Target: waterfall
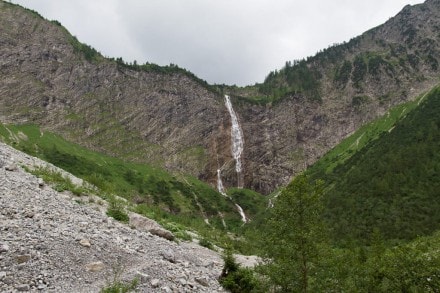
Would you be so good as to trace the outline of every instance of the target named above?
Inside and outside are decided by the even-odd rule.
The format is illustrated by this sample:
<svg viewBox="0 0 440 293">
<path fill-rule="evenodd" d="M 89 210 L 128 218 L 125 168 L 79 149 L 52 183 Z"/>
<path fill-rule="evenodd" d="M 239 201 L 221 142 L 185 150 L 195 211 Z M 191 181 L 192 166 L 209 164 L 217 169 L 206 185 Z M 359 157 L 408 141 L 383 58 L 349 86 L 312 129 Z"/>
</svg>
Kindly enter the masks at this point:
<svg viewBox="0 0 440 293">
<path fill-rule="evenodd" d="M 246 223 L 247 223 L 247 219 L 245 214 L 241 206 L 237 204 L 234 205 L 237 207 L 237 208 L 239 212 L 243 222 Z"/>
<path fill-rule="evenodd" d="M 217 169 L 217 188 L 218 192 L 219 192 L 226 197 L 228 197 L 224 189 L 224 188 L 221 177 L 221 169 Z"/>
<path fill-rule="evenodd" d="M 217 189 L 222 195 L 231 200 L 232 200 L 226 193 L 222 182 L 221 175 L 221 169 L 217 169 Z M 239 204 L 234 203 L 244 223 L 247 223 L 247 219 L 245 214 L 243 210 Z M 222 219 L 223 224 L 226 228 L 226 225 L 223 218 Z"/>
<path fill-rule="evenodd" d="M 241 178 L 242 167 L 241 158 L 243 150 L 243 136 L 241 128 L 236 114 L 232 106 L 229 95 L 225 95 L 225 103 L 230 115 L 232 127 L 231 128 L 231 143 L 232 141 L 231 149 L 232 155 L 236 163 L 236 169 L 238 180 L 238 188 L 242 188 L 243 186 Z"/>
<path fill-rule="evenodd" d="M 243 187 L 242 180 L 241 181 L 242 171 L 241 157 L 243 150 L 243 137 L 241 128 L 239 124 L 238 119 L 235 112 L 232 107 L 230 99 L 228 95 L 225 95 L 225 103 L 231 118 L 231 125 L 232 123 L 231 132 L 231 139 L 232 145 L 231 149 L 232 155 L 236 163 L 236 168 L 238 187 L 241 188 Z M 226 193 L 222 182 L 221 175 L 222 168 L 217 169 L 217 190 L 223 195 L 228 198 L 232 200 Z M 244 223 L 247 223 L 247 218 L 243 210 L 240 205 L 234 203 Z"/>
</svg>

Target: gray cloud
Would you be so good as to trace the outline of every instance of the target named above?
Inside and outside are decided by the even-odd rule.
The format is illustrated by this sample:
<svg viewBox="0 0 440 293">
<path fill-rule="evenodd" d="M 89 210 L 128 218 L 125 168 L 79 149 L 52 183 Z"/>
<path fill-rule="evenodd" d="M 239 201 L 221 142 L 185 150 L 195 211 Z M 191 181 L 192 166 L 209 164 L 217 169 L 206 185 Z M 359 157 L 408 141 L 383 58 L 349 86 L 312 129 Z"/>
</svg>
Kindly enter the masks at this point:
<svg viewBox="0 0 440 293">
<path fill-rule="evenodd" d="M 395 0 L 391 1 L 375 0 L 310 0 L 306 1 L 286 0 L 121 0 L 11 0 L 13 2 L 35 10 L 47 18 L 59 20 L 65 27 L 81 41 L 89 44 L 105 55 L 111 57 L 122 57 L 127 61 L 137 60 L 138 63 L 152 62 L 162 65 L 173 63 L 185 68 L 211 83 L 222 83 L 244 85 L 263 81 L 269 71 L 279 68 L 288 60 L 299 59 L 312 55 L 334 43 L 340 43 L 384 22 L 395 14 L 407 4 L 418 4 L 423 0 Z"/>
</svg>

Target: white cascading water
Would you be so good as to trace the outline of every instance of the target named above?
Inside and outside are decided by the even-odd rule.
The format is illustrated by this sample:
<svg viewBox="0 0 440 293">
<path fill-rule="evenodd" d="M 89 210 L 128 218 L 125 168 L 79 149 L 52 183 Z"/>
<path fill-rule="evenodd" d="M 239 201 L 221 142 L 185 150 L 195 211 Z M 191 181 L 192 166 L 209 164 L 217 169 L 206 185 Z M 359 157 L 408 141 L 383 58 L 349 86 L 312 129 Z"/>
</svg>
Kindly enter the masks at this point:
<svg viewBox="0 0 440 293">
<path fill-rule="evenodd" d="M 225 191 L 224 188 L 221 177 L 221 169 L 217 169 L 217 188 L 218 192 L 219 192 L 226 197 L 228 197 L 228 196 Z"/>
<path fill-rule="evenodd" d="M 245 214 L 241 206 L 235 203 L 235 205 L 237 208 L 242 219 L 242 222 L 247 223 L 247 219 Z"/>
<path fill-rule="evenodd" d="M 225 103 L 231 117 L 231 125 L 232 123 L 231 132 L 231 139 L 232 145 L 231 150 L 233 157 L 236 162 L 236 169 L 238 181 L 238 188 L 243 188 L 241 177 L 242 168 L 241 161 L 241 157 L 243 150 L 243 137 L 241 128 L 238 122 L 238 119 L 232 107 L 232 104 L 228 95 L 225 95 Z M 217 188 L 220 193 L 226 197 L 230 197 L 225 192 L 221 177 L 221 169 L 217 169 Z M 235 203 L 235 205 L 244 223 L 247 223 L 247 218 L 243 210 L 239 205 Z"/>
<path fill-rule="evenodd" d="M 236 114 L 233 109 L 232 104 L 228 95 L 225 95 L 225 103 L 228 110 L 230 114 L 232 127 L 231 128 L 231 140 L 232 144 L 231 149 L 233 157 L 236 162 L 236 170 L 238 178 L 238 187 L 242 189 L 241 174 L 242 170 L 241 157 L 243 150 L 243 136 L 241 128 Z"/>
</svg>

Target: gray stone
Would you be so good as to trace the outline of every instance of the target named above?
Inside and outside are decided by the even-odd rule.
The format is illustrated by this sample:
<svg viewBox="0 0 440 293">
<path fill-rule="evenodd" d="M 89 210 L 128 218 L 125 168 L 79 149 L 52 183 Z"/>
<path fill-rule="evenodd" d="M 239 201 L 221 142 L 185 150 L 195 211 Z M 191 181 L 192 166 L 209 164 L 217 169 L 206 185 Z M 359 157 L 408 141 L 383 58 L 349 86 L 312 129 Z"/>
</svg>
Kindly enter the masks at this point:
<svg viewBox="0 0 440 293">
<path fill-rule="evenodd" d="M 161 251 L 161 253 L 160 253 L 163 258 L 168 261 L 172 263 L 176 263 L 176 258 L 174 253 L 172 252 L 174 251 L 168 250 L 163 250 L 165 251 Z"/>
<path fill-rule="evenodd" d="M 46 285 L 44 284 L 39 284 L 37 287 L 38 290 L 42 290 L 46 289 Z"/>
<path fill-rule="evenodd" d="M 28 262 L 30 260 L 31 256 L 29 254 L 25 254 L 23 255 L 19 255 L 15 257 L 16 260 L 18 264 L 22 264 Z"/>
<path fill-rule="evenodd" d="M 209 287 L 209 279 L 205 276 L 203 277 L 196 277 L 195 279 L 197 282 L 203 286 L 207 287 L 208 285 Z"/>
<path fill-rule="evenodd" d="M 4 277 L 2 281 L 4 281 L 2 282 L 8 285 L 12 285 L 14 282 L 14 281 L 13 277 L 9 276 L 5 276 L 7 277 Z"/>
<path fill-rule="evenodd" d="M 129 216 L 130 216 L 129 221 L 129 225 L 134 228 L 141 231 L 147 231 L 154 235 L 164 238 L 171 241 L 175 238 L 174 234 L 160 226 L 156 221 L 146 218 L 138 214 L 131 213 Z"/>
<path fill-rule="evenodd" d="M 158 279 L 152 279 L 150 283 L 153 288 L 155 288 L 159 287 L 160 283 L 160 280 Z"/>
<path fill-rule="evenodd" d="M 139 291 L 147 292 L 223 292 L 215 278 L 221 273 L 221 264 L 212 268 L 204 268 L 203 263 L 213 261 L 220 264 L 220 256 L 215 252 L 202 249 L 197 245 L 185 242 L 175 243 L 154 236 L 146 230 L 134 230 L 119 222 L 111 221 L 111 229 L 107 229 L 107 217 L 103 211 L 95 211 L 91 206 L 72 203 L 73 195 L 58 193 L 50 188 L 39 188 L 36 177 L 26 172 L 8 172 L 0 167 L 0 206 L 0 222 L 4 223 L 0 228 L 0 288 L 1 292 L 19 292 L 18 288 L 35 292 L 98 292 L 106 278 L 112 278 L 112 265 L 116 263 L 121 264 L 121 268 L 134 268 L 133 272 L 125 270 L 121 276 L 122 280 L 134 279 L 133 273 L 139 271 L 136 276 L 140 282 Z M 35 158 L 27 163 L 19 154 L 16 161 L 27 167 L 37 166 L 48 167 Z M 211 271 L 214 276 L 209 276 L 209 287 L 204 287 L 194 280 L 195 276 L 209 275 Z M 14 155 L 18 152 L 6 146 L 0 142 L 0 156 L 11 157 L 11 151 Z M 89 241 L 91 248 L 84 247 L 80 242 L 83 238 Z M 161 228 L 157 224 L 152 227 Z"/>
<path fill-rule="evenodd" d="M 103 262 L 99 261 L 95 262 L 93 262 L 86 265 L 86 267 L 87 271 L 96 272 L 98 272 L 104 269 L 105 266 Z"/>
<path fill-rule="evenodd" d="M 150 232 L 150 233 L 157 236 L 161 237 L 170 241 L 174 240 L 175 237 L 174 234 L 167 230 L 158 228 L 154 228 L 148 231 Z"/>
<path fill-rule="evenodd" d="M 4 243 L 0 243 L 0 253 L 6 252 L 9 251 L 9 248 L 8 244 Z"/>
<path fill-rule="evenodd" d="M 18 285 L 15 287 L 17 291 L 28 291 L 30 290 L 30 286 L 27 284 L 22 284 Z"/>
<path fill-rule="evenodd" d="M 13 172 L 18 170 L 18 168 L 16 164 L 12 163 L 11 163 L 9 165 L 8 163 L 5 167 L 5 170 Z"/>
<path fill-rule="evenodd" d="M 150 280 L 150 276 L 141 272 L 138 271 L 136 274 L 136 276 L 140 281 L 141 283 L 145 283 L 149 281 Z"/>
<path fill-rule="evenodd" d="M 90 242 L 88 239 L 81 239 L 79 242 L 81 246 L 86 247 L 91 247 L 91 243 Z"/>
</svg>

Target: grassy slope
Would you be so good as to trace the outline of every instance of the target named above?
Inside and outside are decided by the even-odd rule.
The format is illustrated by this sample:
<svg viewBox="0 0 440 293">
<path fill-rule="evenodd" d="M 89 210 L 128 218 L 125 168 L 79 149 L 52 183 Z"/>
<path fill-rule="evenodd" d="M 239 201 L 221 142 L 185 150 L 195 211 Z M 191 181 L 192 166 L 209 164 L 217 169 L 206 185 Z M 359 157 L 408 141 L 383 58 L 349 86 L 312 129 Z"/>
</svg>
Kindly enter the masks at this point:
<svg viewBox="0 0 440 293">
<path fill-rule="evenodd" d="M 355 154 L 355 153 L 363 148 L 369 143 L 379 138 L 382 133 L 390 131 L 396 124 L 410 112 L 418 106 L 418 104 L 430 93 L 427 93 L 420 96 L 416 99 L 399 105 L 391 109 L 383 116 L 361 127 L 351 135 L 342 141 L 336 146 L 328 152 L 310 167 L 307 172 L 310 174 L 320 173 L 330 174 L 337 165 L 342 164 Z M 319 175 L 324 176 L 324 174 Z"/>
<path fill-rule="evenodd" d="M 35 125 L 0 125 L 0 139 L 9 144 L 27 153 L 41 158 L 95 185 L 103 192 L 117 194 L 135 202 L 137 211 L 159 220 L 168 219 L 199 230 L 209 230 L 216 227 L 220 230 L 224 229 L 219 213 L 223 214 L 229 231 L 238 231 L 242 225 L 239 215 L 234 204 L 208 185 L 194 178 L 180 174 L 172 175 L 161 169 L 142 164 L 129 163 L 122 160 L 95 152 L 66 141 L 60 137 L 49 132 L 43 132 Z M 252 193 L 250 197 L 234 197 L 235 201 L 243 205 L 248 216 L 252 218 L 260 210 L 266 206 L 264 199 L 260 194 Z M 213 227 L 207 226 L 204 221 L 206 216 Z M 245 195 L 250 193 L 244 190 Z M 261 207 L 256 207 L 257 203 Z"/>
<path fill-rule="evenodd" d="M 439 200 L 440 180 L 440 102 L 440 88 L 435 88 L 425 96 L 420 97 L 418 101 L 399 106 L 391 111 L 389 115 L 365 126 L 344 141 L 315 164 L 307 171 L 315 178 L 324 178 L 327 183 L 326 194 L 327 218 L 333 230 L 333 237 L 340 243 L 351 241 L 367 242 L 375 227 L 389 240 L 411 239 L 419 235 L 427 235 L 440 228 L 440 204 Z"/>
</svg>

